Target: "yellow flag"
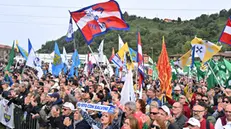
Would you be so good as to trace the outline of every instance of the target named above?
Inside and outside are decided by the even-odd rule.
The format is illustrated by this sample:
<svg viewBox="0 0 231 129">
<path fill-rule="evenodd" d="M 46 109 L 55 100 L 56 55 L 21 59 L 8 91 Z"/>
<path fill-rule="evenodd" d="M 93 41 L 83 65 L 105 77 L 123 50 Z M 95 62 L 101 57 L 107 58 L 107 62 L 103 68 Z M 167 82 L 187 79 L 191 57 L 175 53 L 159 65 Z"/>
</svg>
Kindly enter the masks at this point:
<svg viewBox="0 0 231 129">
<path fill-rule="evenodd" d="M 16 47 L 15 48 L 17 52 L 19 52 L 18 45 L 18 40 L 15 40 L 16 44 Z"/>
<path fill-rule="evenodd" d="M 128 52 L 129 52 L 128 44 L 126 42 L 117 53 L 121 60 L 124 61 L 124 54 Z"/>
<path fill-rule="evenodd" d="M 183 68 L 186 66 L 190 65 L 191 63 L 191 54 L 192 50 L 190 50 L 186 53 L 181 57 L 180 56 L 179 63 L 180 67 Z"/>
</svg>

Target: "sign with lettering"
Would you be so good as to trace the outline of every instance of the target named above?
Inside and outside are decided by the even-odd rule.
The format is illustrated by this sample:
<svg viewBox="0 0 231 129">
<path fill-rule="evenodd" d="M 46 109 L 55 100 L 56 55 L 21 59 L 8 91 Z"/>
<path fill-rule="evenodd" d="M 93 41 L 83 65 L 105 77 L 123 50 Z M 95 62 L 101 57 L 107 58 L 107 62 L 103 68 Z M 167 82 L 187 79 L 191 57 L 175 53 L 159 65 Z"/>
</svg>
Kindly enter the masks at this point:
<svg viewBox="0 0 231 129">
<path fill-rule="evenodd" d="M 113 114 L 114 112 L 115 107 L 111 106 L 109 106 L 94 104 L 88 103 L 78 102 L 77 104 L 78 108 L 85 109 L 93 110 L 96 111 L 105 112 Z"/>
</svg>

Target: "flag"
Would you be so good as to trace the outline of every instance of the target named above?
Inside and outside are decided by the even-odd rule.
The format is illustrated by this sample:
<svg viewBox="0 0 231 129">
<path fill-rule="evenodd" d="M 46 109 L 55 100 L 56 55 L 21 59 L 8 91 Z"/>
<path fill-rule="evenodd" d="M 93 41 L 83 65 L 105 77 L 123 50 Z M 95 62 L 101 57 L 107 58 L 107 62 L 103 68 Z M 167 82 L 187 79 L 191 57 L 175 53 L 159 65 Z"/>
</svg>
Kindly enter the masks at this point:
<svg viewBox="0 0 231 129">
<path fill-rule="evenodd" d="M 77 69 L 80 64 L 80 61 L 79 56 L 77 50 L 75 50 L 72 56 L 72 64 L 70 70 L 69 77 L 73 77 L 75 72 L 76 72 L 76 75 L 78 73 L 78 69 Z"/>
<path fill-rule="evenodd" d="M 198 55 L 202 62 L 204 63 L 213 57 L 213 55 L 217 54 L 220 51 L 221 47 L 222 46 L 218 46 L 206 40 L 203 40 L 199 38 L 195 37 L 191 42 L 192 47 L 196 46 L 195 47 L 195 54 Z"/>
<path fill-rule="evenodd" d="M 118 45 L 118 50 L 122 49 L 121 48 L 124 44 L 123 40 L 122 39 L 118 33 L 119 44 Z"/>
<path fill-rule="evenodd" d="M 19 52 L 18 45 L 18 40 L 15 40 L 16 46 L 15 48 L 17 52 Z"/>
<path fill-rule="evenodd" d="M 225 66 L 228 70 L 230 73 L 231 71 L 231 63 L 225 59 L 223 59 Z"/>
<path fill-rule="evenodd" d="M 140 92 L 139 96 L 141 100 L 142 96 L 142 91 L 141 93 L 142 89 L 144 80 L 144 73 L 145 75 L 144 71 L 143 56 L 142 52 L 142 48 L 141 37 L 139 32 L 137 32 L 137 40 L 138 52 L 137 56 L 138 68 L 138 74 L 139 78 L 138 87 Z"/>
<path fill-rule="evenodd" d="M 148 61 L 149 63 L 153 64 L 154 63 L 152 58 L 150 57 L 149 56 Z"/>
<path fill-rule="evenodd" d="M 54 52 L 54 57 L 52 67 L 52 74 L 56 76 L 58 76 L 61 71 L 62 71 L 63 65 L 62 59 L 61 56 L 57 43 L 55 43 Z"/>
<path fill-rule="evenodd" d="M 231 16 L 230 16 L 227 21 L 226 25 L 223 30 L 219 39 L 219 42 L 225 43 L 231 45 Z"/>
<path fill-rule="evenodd" d="M 65 37 L 66 42 L 69 42 L 73 40 L 74 38 L 74 34 L 72 21 L 72 17 L 70 17 L 68 31 L 66 35 L 66 39 Z"/>
<path fill-rule="evenodd" d="M 29 54 L 32 48 L 32 45 L 29 38 L 28 41 L 28 54 Z"/>
<path fill-rule="evenodd" d="M 117 2 L 113 0 L 110 1 L 102 3 L 100 3 L 86 7 L 77 11 L 71 12 L 70 13 L 74 21 L 77 25 L 81 32 L 87 42 L 88 45 L 92 42 L 93 38 L 104 33 L 109 30 L 127 30 L 129 29 L 129 25 L 123 20 L 121 11 Z"/>
<path fill-rule="evenodd" d="M 180 66 L 182 69 L 186 66 L 190 66 L 188 65 L 194 66 L 192 65 L 194 62 L 195 48 L 196 47 L 192 47 L 192 49 L 191 49 L 181 57 L 179 58 L 177 63 L 179 67 Z"/>
<path fill-rule="evenodd" d="M 115 51 L 113 46 L 112 51 L 112 53 L 110 58 L 109 59 L 110 62 L 115 55 Z"/>
<path fill-rule="evenodd" d="M 123 66 L 123 63 L 117 54 L 116 55 L 115 54 L 111 60 L 111 62 L 112 62 L 119 68 Z"/>
<path fill-rule="evenodd" d="M 93 67 L 91 62 L 90 59 L 90 53 L 88 53 L 86 63 L 85 61 L 84 73 L 87 77 L 88 76 L 91 74 L 92 67 Z"/>
<path fill-rule="evenodd" d="M 137 62 L 137 52 L 131 48 L 129 46 L 129 51 L 132 61 Z"/>
<path fill-rule="evenodd" d="M 63 48 L 62 61 L 63 63 L 68 64 L 67 54 L 64 46 Z"/>
<path fill-rule="evenodd" d="M 126 80 L 123 87 L 121 93 L 121 97 L 120 102 L 123 106 L 126 102 L 132 101 L 135 102 L 135 96 L 133 84 L 133 76 L 131 68 L 126 75 L 126 79 L 124 80 Z"/>
<path fill-rule="evenodd" d="M 43 71 L 41 67 L 41 62 L 40 58 L 36 56 L 34 51 L 33 50 L 31 51 L 30 52 L 27 59 L 26 66 L 28 66 L 38 71 L 37 76 L 39 78 L 41 78 L 43 74 Z"/>
<path fill-rule="evenodd" d="M 24 49 L 17 44 L 17 49 L 18 47 L 19 52 L 23 57 L 26 61 L 27 60 L 28 54 Z"/>
<path fill-rule="evenodd" d="M 63 48 L 62 61 L 64 63 L 63 66 L 63 70 L 64 74 L 66 74 L 68 69 L 68 63 L 67 54 L 64 46 Z"/>
<path fill-rule="evenodd" d="M 169 61 L 168 54 L 166 49 L 165 40 L 164 42 L 164 38 L 163 36 L 163 40 L 161 53 L 159 57 L 157 65 L 158 75 L 160 82 L 160 84 L 162 92 L 166 91 L 166 95 L 170 97 L 171 97 L 172 90 L 171 83 L 172 77 L 171 73 L 172 69 L 171 71 L 171 66 Z"/>
<path fill-rule="evenodd" d="M 11 67 L 14 61 L 15 54 L 14 43 L 14 41 L 9 55 L 8 62 L 8 63 L 4 70 L 10 71 L 10 67 Z"/>
<path fill-rule="evenodd" d="M 98 49 L 99 54 L 98 55 L 98 62 L 104 62 L 104 57 L 103 50 L 104 40 L 102 40 Z"/>
<path fill-rule="evenodd" d="M 125 55 L 128 51 L 129 53 L 129 48 L 127 43 L 125 43 L 117 53 L 117 54 L 121 60 L 122 61 L 124 61 L 124 53 Z"/>
</svg>

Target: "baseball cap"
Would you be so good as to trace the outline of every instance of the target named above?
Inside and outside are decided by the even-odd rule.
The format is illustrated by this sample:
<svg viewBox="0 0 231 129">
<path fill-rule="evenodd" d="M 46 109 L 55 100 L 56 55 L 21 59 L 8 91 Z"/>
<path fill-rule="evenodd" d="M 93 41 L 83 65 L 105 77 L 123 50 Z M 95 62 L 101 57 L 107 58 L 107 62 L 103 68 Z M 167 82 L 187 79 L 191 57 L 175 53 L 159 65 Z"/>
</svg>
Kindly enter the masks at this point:
<svg viewBox="0 0 231 129">
<path fill-rule="evenodd" d="M 191 125 L 200 127 L 200 121 L 195 118 L 191 117 L 188 121 L 187 123 Z"/>
<path fill-rule="evenodd" d="M 65 102 L 63 105 L 63 107 L 65 107 L 71 109 L 73 112 L 75 109 L 75 108 L 73 104 L 69 102 Z"/>
<path fill-rule="evenodd" d="M 164 105 L 159 108 L 161 109 L 169 115 L 171 115 L 170 110 L 166 105 Z"/>
<path fill-rule="evenodd" d="M 56 92 L 55 92 L 51 94 L 47 94 L 51 97 L 53 97 L 59 99 L 60 97 L 60 95 Z"/>
<path fill-rule="evenodd" d="M 178 91 L 181 90 L 180 86 L 178 85 L 173 89 Z"/>
</svg>

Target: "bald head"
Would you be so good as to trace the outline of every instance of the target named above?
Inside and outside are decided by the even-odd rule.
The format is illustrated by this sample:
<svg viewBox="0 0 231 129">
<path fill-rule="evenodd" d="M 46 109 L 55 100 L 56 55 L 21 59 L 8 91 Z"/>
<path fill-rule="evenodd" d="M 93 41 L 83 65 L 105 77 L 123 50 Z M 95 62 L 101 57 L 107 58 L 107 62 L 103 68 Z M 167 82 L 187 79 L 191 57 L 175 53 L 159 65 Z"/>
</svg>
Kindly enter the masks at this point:
<svg viewBox="0 0 231 129">
<path fill-rule="evenodd" d="M 231 104 L 227 104 L 225 108 L 225 114 L 228 121 L 231 121 Z"/>
</svg>

